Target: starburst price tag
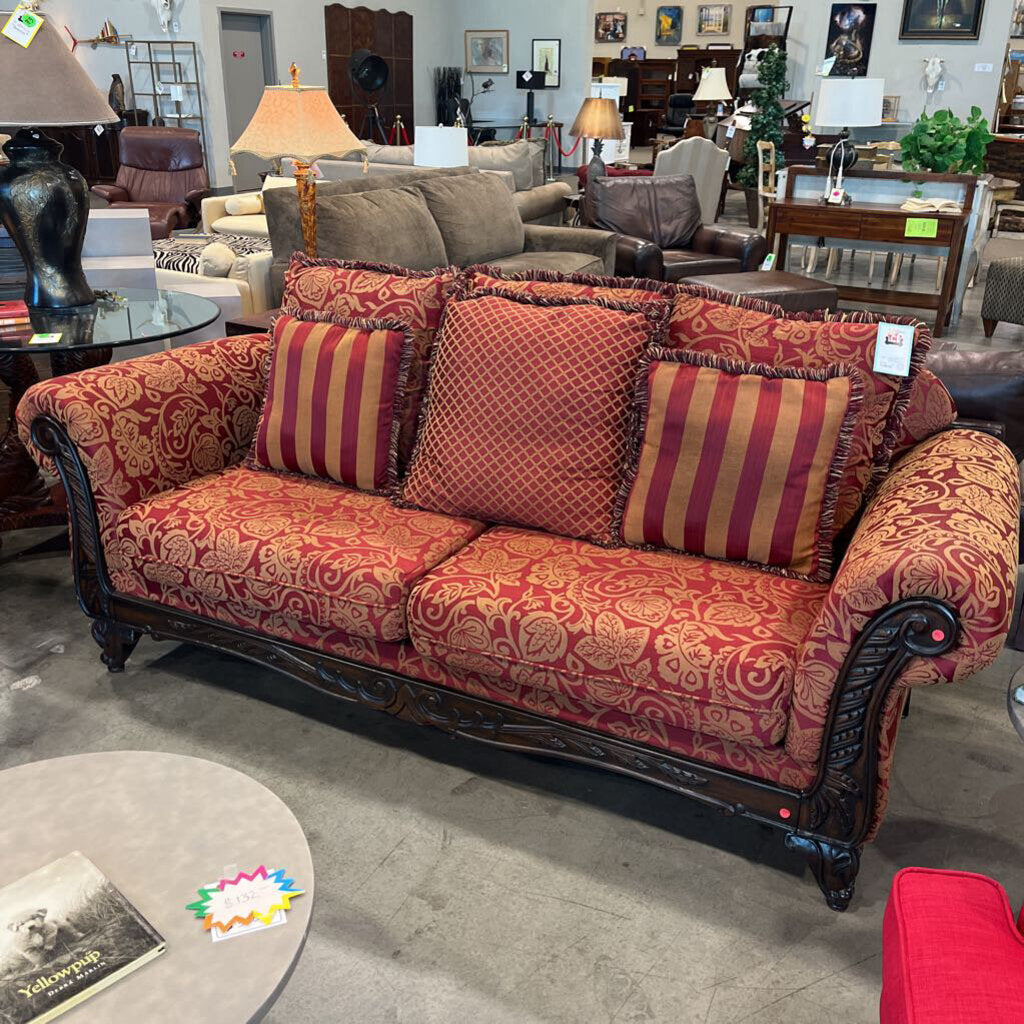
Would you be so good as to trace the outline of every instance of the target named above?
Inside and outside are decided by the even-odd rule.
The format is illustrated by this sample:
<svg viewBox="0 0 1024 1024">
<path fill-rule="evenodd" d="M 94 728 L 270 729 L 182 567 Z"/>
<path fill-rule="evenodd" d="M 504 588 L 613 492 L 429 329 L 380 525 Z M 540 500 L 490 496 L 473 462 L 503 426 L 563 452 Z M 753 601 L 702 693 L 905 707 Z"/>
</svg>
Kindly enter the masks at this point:
<svg viewBox="0 0 1024 1024">
<path fill-rule="evenodd" d="M 236 926 L 244 926 L 259 922 L 270 925 L 278 911 L 290 910 L 290 900 L 305 892 L 294 885 L 294 880 L 286 877 L 283 869 L 268 872 L 263 864 L 250 873 L 240 872 L 232 879 L 223 878 L 213 886 L 201 887 L 198 891 L 200 899 L 187 905 L 186 909 L 192 910 L 197 918 L 203 919 L 205 930 L 217 929 L 222 933 Z"/>
</svg>

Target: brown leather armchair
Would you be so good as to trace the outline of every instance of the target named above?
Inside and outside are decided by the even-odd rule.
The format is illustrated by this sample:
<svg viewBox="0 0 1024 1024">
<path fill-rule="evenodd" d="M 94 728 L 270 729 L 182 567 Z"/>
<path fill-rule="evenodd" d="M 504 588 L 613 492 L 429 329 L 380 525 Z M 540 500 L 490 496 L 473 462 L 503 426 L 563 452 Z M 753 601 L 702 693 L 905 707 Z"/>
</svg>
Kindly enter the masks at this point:
<svg viewBox="0 0 1024 1024">
<path fill-rule="evenodd" d="M 581 203 L 581 219 L 584 225 L 616 232 L 620 235 L 617 247 L 616 274 L 674 282 L 692 276 L 757 270 L 769 251 L 766 239 L 756 232 L 739 231 L 715 225 L 702 225 L 696 189 L 691 175 L 670 175 L 659 177 L 600 177 L 589 183 Z"/>
<path fill-rule="evenodd" d="M 108 201 L 112 208 L 148 208 L 152 239 L 165 238 L 175 229 L 193 226 L 198 220 L 200 201 L 210 194 L 209 181 L 203 162 L 202 148 L 198 132 L 191 128 L 148 127 L 125 127 L 120 134 L 120 168 L 114 185 L 93 185 L 92 191 Z"/>
</svg>

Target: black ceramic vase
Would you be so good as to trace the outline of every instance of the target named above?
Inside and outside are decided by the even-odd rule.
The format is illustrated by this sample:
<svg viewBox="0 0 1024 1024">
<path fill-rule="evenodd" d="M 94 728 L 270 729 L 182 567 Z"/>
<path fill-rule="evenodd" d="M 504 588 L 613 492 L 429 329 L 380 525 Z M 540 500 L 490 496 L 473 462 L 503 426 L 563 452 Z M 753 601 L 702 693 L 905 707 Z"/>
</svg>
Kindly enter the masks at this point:
<svg viewBox="0 0 1024 1024">
<path fill-rule="evenodd" d="M 85 180 L 77 170 L 60 162 L 61 145 L 34 129 L 22 129 L 2 147 L 11 164 L 0 168 L 0 221 L 12 237 L 24 261 L 28 277 L 24 301 L 32 308 L 66 308 L 92 303 L 95 297 L 83 274 L 81 256 L 88 215 L 88 192 Z"/>
</svg>

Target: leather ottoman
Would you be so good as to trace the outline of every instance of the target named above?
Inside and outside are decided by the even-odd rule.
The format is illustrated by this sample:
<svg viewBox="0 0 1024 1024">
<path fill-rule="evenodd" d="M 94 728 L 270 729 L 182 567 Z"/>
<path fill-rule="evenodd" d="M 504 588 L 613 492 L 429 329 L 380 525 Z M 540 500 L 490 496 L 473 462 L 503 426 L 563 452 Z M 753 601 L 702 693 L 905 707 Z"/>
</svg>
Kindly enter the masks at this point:
<svg viewBox="0 0 1024 1024">
<path fill-rule="evenodd" d="M 734 294 L 738 294 L 776 303 L 789 313 L 824 309 L 835 310 L 838 306 L 837 288 L 825 282 L 783 271 L 752 271 L 739 273 L 718 273 L 686 277 L 685 284 L 699 284 Z"/>
</svg>

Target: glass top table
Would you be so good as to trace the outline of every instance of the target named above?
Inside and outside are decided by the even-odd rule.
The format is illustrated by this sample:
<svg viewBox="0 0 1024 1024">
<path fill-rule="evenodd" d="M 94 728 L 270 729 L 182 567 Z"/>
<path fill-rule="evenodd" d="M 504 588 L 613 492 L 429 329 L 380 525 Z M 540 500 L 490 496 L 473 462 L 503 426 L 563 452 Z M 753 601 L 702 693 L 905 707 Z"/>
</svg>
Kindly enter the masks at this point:
<svg viewBox="0 0 1024 1024">
<path fill-rule="evenodd" d="M 0 333 L 0 356 L 16 351 L 43 353 L 73 349 L 106 349 L 167 339 L 199 329 L 212 323 L 221 314 L 218 305 L 208 298 L 181 292 L 128 288 L 97 292 L 95 303 L 66 310 L 30 309 L 31 325 L 22 330 Z M 60 334 L 59 340 L 31 343 L 31 338 L 43 334 Z"/>
</svg>

